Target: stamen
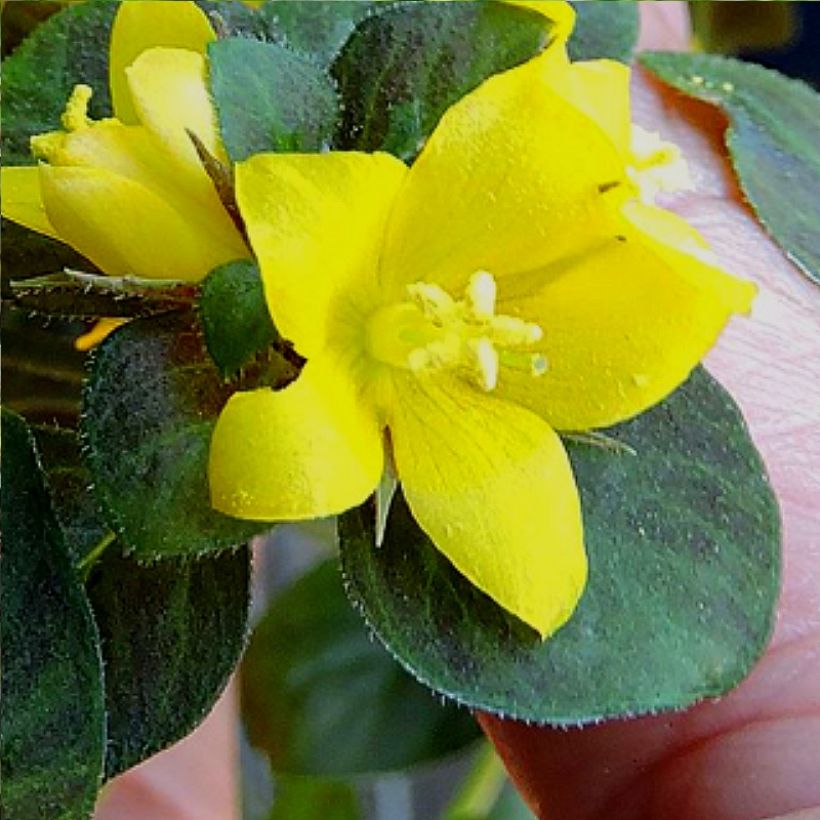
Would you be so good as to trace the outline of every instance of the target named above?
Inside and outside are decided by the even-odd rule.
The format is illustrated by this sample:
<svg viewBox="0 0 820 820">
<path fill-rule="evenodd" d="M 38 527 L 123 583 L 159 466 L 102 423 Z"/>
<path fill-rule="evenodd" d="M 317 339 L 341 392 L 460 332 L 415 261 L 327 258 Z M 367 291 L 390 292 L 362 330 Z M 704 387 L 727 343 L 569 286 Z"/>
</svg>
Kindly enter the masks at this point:
<svg viewBox="0 0 820 820">
<path fill-rule="evenodd" d="M 466 292 L 466 300 L 468 308 L 474 318 L 489 320 L 494 316 L 497 290 L 494 277 L 488 272 L 482 270 L 475 272 L 471 277 Z"/>
<path fill-rule="evenodd" d="M 493 390 L 497 386 L 499 370 L 499 355 L 491 341 L 485 337 L 468 340 L 467 345 L 472 357 L 474 365 L 471 369 L 477 377 L 478 386 L 488 392 Z"/>
<path fill-rule="evenodd" d="M 487 271 L 479 270 L 470 277 L 462 299 L 456 300 L 439 286 L 418 281 L 406 288 L 410 300 L 385 306 L 372 315 L 367 326 L 367 344 L 370 354 L 377 360 L 395 367 L 404 367 L 419 375 L 445 370 L 457 371 L 484 391 L 491 391 L 498 386 L 501 364 L 537 376 L 547 371 L 547 361 L 542 354 L 515 348 L 527 348 L 543 338 L 542 327 L 511 315 L 495 315 L 497 288 L 494 277 Z"/>
<path fill-rule="evenodd" d="M 527 345 L 537 343 L 543 336 L 543 332 L 540 326 L 532 323 L 528 323 L 516 317 L 505 315 L 493 316 L 491 320 L 492 334 L 494 341 L 498 344 L 506 347 Z"/>
<path fill-rule="evenodd" d="M 407 292 L 414 303 L 420 307 L 425 316 L 437 324 L 443 324 L 456 313 L 456 305 L 451 296 L 438 286 L 420 282 L 407 286 Z"/>
</svg>

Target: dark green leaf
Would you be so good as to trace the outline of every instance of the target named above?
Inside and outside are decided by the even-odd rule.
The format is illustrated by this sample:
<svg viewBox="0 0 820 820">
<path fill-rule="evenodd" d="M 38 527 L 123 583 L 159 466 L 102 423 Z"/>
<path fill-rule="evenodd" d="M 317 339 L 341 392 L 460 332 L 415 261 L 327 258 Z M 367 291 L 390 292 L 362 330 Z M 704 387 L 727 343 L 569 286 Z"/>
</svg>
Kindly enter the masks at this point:
<svg viewBox="0 0 820 820">
<path fill-rule="evenodd" d="M 803 82 L 787 78 L 774 71 L 737 60 L 707 54 L 676 54 L 659 52 L 641 55 L 641 63 L 662 80 L 689 95 L 721 107 L 730 119 L 726 142 L 742 189 L 765 228 L 793 261 L 814 281 L 820 283 L 820 208 L 818 197 L 820 189 L 820 96 Z"/>
<path fill-rule="evenodd" d="M 249 599 L 250 557 L 247 547 L 200 559 L 166 558 L 147 566 L 121 554 L 121 544 L 112 542 L 96 562 L 87 560 L 94 547 L 104 542 L 107 532 L 90 489 L 90 475 L 81 458 L 77 436 L 73 431 L 41 428 L 34 431 L 62 534 L 72 544 L 75 565 L 83 558 L 93 567 L 87 587 L 102 643 L 108 732 L 106 777 L 116 775 L 177 740 L 194 728 L 210 709 L 237 662 L 244 644 Z"/>
<path fill-rule="evenodd" d="M 567 444 L 581 493 L 590 570 L 589 584 L 571 621 L 544 643 L 525 625 L 493 603 L 456 572 L 417 527 L 401 497 L 394 501 L 383 547 L 373 547 L 373 510 L 364 507 L 340 519 L 341 552 L 349 593 L 383 641 L 409 669 L 432 688 L 473 707 L 532 721 L 567 724 L 686 706 L 705 697 L 721 694 L 740 682 L 763 649 L 771 629 L 779 575 L 779 522 L 776 502 L 738 410 L 718 384 L 700 370 L 668 400 L 635 419 L 611 429 L 608 433 L 635 449 L 636 455 L 581 443 Z"/>
<path fill-rule="evenodd" d="M 207 476 L 208 450 L 212 429 L 224 403 L 237 386 L 225 384 L 205 349 L 200 327 L 192 314 L 171 313 L 132 321 L 111 334 L 96 352 L 85 396 L 82 428 L 88 448 L 88 460 L 99 500 L 113 529 L 121 537 L 126 549 L 140 558 L 195 554 L 243 543 L 271 525 L 235 520 L 213 511 L 210 504 Z"/>
<path fill-rule="evenodd" d="M 310 152 L 319 150 L 330 141 L 334 129 L 337 110 L 336 92 L 328 76 L 307 59 L 276 43 L 267 43 L 245 38 L 230 38 L 212 43 L 208 48 L 210 83 L 224 144 L 231 159 L 238 162 L 255 153 L 274 151 Z"/>
<path fill-rule="evenodd" d="M 106 537 L 109 531 L 100 515 L 91 485 L 91 475 L 83 460 L 78 436 L 74 430 L 50 426 L 40 426 L 32 429 L 55 513 L 70 555 L 75 565 Z"/>
<path fill-rule="evenodd" d="M 335 559 L 320 565 L 275 599 L 254 632 L 241 669 L 243 713 L 251 742 L 266 752 L 274 770 L 302 774 L 333 775 L 402 769 L 447 755 L 473 741 L 480 733 L 468 712 L 454 706 L 444 706 L 412 678 L 367 633 L 366 628 L 346 600 Z"/>
<path fill-rule="evenodd" d="M 31 438 L 21 418 L 4 410 L 2 416 L 2 501 L 3 557 L 0 566 L 3 592 L 2 633 L 3 708 L 0 717 L 0 738 L 3 782 L 0 813 L 11 820 L 30 818 L 62 818 L 69 820 L 90 816 L 100 780 L 105 742 L 102 672 L 97 635 L 87 600 L 69 558 L 42 479 Z"/>
<path fill-rule="evenodd" d="M 2 392 L 4 405 L 25 416 L 30 423 L 53 424 L 69 427 L 77 423 L 84 372 L 84 356 L 74 348 L 74 340 L 84 329 L 81 323 L 66 321 L 51 321 L 47 323 L 40 317 L 31 318 L 22 311 L 4 302 L 0 316 L 0 327 L 2 331 Z"/>
<path fill-rule="evenodd" d="M 121 554 L 112 545 L 93 570 L 87 586 L 100 634 L 105 671 L 108 740 L 105 776 L 112 777 L 188 734 L 208 714 L 239 659 L 244 643 L 249 602 L 250 550 L 245 547 L 198 559 L 166 558 L 146 566 Z"/>
<path fill-rule="evenodd" d="M 208 352 L 224 376 L 231 376 L 277 340 L 278 336 L 269 313 L 258 268 L 253 262 L 245 260 L 226 264 L 211 272 L 203 282 L 199 308 Z"/>
<path fill-rule="evenodd" d="M 60 118 L 74 85 L 78 83 L 89 84 L 94 91 L 89 114 L 95 118 L 110 116 L 111 110 L 108 83 L 108 49 L 111 27 L 119 3 L 95 2 L 70 6 L 47 20 L 3 63 L 3 130 L 2 149 L 4 165 L 30 164 L 34 162 L 29 150 L 29 138 L 33 135 L 61 128 Z"/>
<path fill-rule="evenodd" d="M 335 139 L 335 148 L 388 151 L 405 160 L 414 158 L 446 109 L 488 77 L 522 63 L 542 50 L 550 39 L 550 24 L 542 15 L 529 9 L 493 2 L 474 3 L 411 3 L 398 6 L 360 22 L 330 69 L 338 84 L 343 108 Z"/>
<path fill-rule="evenodd" d="M 576 14 L 576 24 L 568 44 L 568 52 L 572 60 L 588 60 L 602 58 L 609 58 L 629 63 L 638 38 L 639 28 L 639 19 L 638 6 L 633 0 L 610 0 L 606 2 L 577 2 L 573 3 Z"/>
<path fill-rule="evenodd" d="M 371 14 L 380 14 L 389 4 L 385 2 L 363 2 L 359 0 L 321 0 L 317 2 L 292 2 L 276 0 L 264 4 L 259 11 L 271 35 L 278 37 L 288 46 L 309 56 L 322 66 L 327 66 L 338 53 L 357 24 Z"/>
<path fill-rule="evenodd" d="M 117 277 L 67 270 L 43 276 L 10 282 L 10 290 L 15 304 L 21 308 L 37 313 L 75 317 L 127 317 L 144 316 L 190 306 L 197 292 L 197 287 L 191 284 L 126 277 Z"/>
<path fill-rule="evenodd" d="M 70 247 L 58 241 L 32 231 L 3 218 L 0 222 L 0 234 L 2 238 L 0 245 L 0 270 L 2 274 L 2 294 L 4 298 L 11 297 L 9 282 L 13 280 L 21 280 L 39 276 L 48 275 L 66 268 L 96 270 L 93 264 L 80 255 Z"/>
<path fill-rule="evenodd" d="M 240 35 L 279 43 L 310 58 L 316 65 L 324 67 L 335 57 L 357 22 L 372 13 L 379 13 L 389 5 L 385 2 L 366 2 L 362 0 L 314 0 L 310 2 L 292 2 L 288 0 L 270 0 L 257 9 L 249 9 L 240 3 L 208 2 L 202 0 L 198 3 L 207 13 L 220 36 Z"/>
</svg>

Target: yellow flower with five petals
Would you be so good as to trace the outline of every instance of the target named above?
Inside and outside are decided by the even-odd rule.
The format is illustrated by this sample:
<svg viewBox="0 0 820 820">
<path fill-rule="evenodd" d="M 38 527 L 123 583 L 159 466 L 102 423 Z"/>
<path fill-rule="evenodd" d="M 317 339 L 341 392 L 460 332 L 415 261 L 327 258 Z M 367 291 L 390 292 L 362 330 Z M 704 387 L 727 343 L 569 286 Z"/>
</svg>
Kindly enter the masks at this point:
<svg viewBox="0 0 820 820">
<path fill-rule="evenodd" d="M 261 270 L 269 309 L 280 333 L 308 360 L 298 379 L 282 390 L 263 389 L 235 394 L 222 411 L 212 439 L 209 472 L 213 506 L 234 517 L 265 520 L 296 520 L 336 514 L 363 502 L 377 488 L 385 471 L 394 471 L 418 524 L 458 570 L 495 601 L 547 636 L 568 620 L 583 590 L 587 574 L 580 503 L 571 468 L 557 432 L 603 428 L 640 413 L 678 387 L 714 342 L 732 313 L 748 311 L 755 289 L 716 268 L 701 237 L 684 221 L 650 203 L 666 170 L 679 179 L 679 159 L 671 146 L 632 141 L 626 68 L 608 61 L 570 64 L 560 42 L 530 62 L 491 78 L 448 110 L 411 168 L 388 154 L 347 152 L 255 156 L 236 166 L 237 200 Z"/>
<path fill-rule="evenodd" d="M 116 117 L 92 122 L 86 112 L 93 90 L 84 84 L 76 86 L 63 114 L 63 130 L 32 137 L 32 151 L 41 161 L 38 166 L 2 168 L 2 215 L 27 227 L 67 243 L 110 275 L 197 281 L 219 264 L 249 256 L 247 245 L 222 204 L 188 133 L 193 133 L 213 156 L 226 161 L 207 87 L 205 48 L 216 36 L 202 11 L 192 2 L 122 2 L 111 33 L 109 84 Z"/>
</svg>

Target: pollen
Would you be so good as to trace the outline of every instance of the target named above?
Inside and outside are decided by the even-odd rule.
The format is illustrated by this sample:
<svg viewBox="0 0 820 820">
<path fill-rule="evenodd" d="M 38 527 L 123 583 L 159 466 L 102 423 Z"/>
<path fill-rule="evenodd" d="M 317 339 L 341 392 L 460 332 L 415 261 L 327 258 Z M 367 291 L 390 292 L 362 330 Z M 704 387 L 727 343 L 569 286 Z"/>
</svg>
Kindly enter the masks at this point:
<svg viewBox="0 0 820 820">
<path fill-rule="evenodd" d="M 377 311 L 368 323 L 368 346 L 373 357 L 392 366 L 405 368 L 420 377 L 432 373 L 450 370 L 461 375 L 487 393 L 497 387 L 502 366 L 527 371 L 534 376 L 542 375 L 548 367 L 544 355 L 523 350 L 541 340 L 543 333 L 539 326 L 513 316 L 496 313 L 497 286 L 494 277 L 488 271 L 480 270 L 471 275 L 462 299 L 456 300 L 440 286 L 418 281 L 406 287 L 409 301 L 390 305 Z"/>
</svg>

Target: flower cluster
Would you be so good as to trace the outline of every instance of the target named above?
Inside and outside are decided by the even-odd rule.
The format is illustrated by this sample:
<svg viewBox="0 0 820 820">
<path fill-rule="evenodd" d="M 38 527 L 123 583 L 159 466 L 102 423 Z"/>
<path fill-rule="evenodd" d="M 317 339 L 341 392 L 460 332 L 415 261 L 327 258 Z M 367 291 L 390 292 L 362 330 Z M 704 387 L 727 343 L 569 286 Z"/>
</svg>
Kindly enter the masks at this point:
<svg viewBox="0 0 820 820">
<path fill-rule="evenodd" d="M 546 637 L 568 620 L 584 588 L 587 572 L 579 494 L 558 432 L 604 428 L 645 411 L 680 385 L 714 342 L 731 315 L 748 311 L 755 289 L 718 269 L 701 237 L 683 220 L 652 203 L 656 191 L 689 184 L 678 150 L 630 124 L 629 68 L 609 60 L 570 63 L 565 50 L 572 12 L 564 3 L 526 3 L 555 18 L 559 34 L 540 55 L 483 83 L 447 110 L 411 167 L 387 153 L 258 154 L 234 166 L 236 202 L 261 274 L 272 321 L 307 363 L 295 381 L 284 389 L 238 392 L 227 402 L 214 432 L 209 459 L 213 506 L 230 516 L 271 521 L 307 519 L 341 513 L 396 479 L 418 524 L 456 568 L 493 599 Z M 91 123 L 84 112 L 90 91 L 80 85 L 69 102 L 62 132 L 33 139 L 40 167 L 3 170 L 4 215 L 70 243 L 108 273 L 198 280 L 216 265 L 249 253 L 204 170 L 189 134 L 225 162 L 207 89 L 204 45 L 214 34 L 194 4 L 179 2 L 163 12 L 174 23 L 157 24 L 142 3 L 122 4 L 112 43 L 112 92 L 118 119 Z"/>
</svg>

